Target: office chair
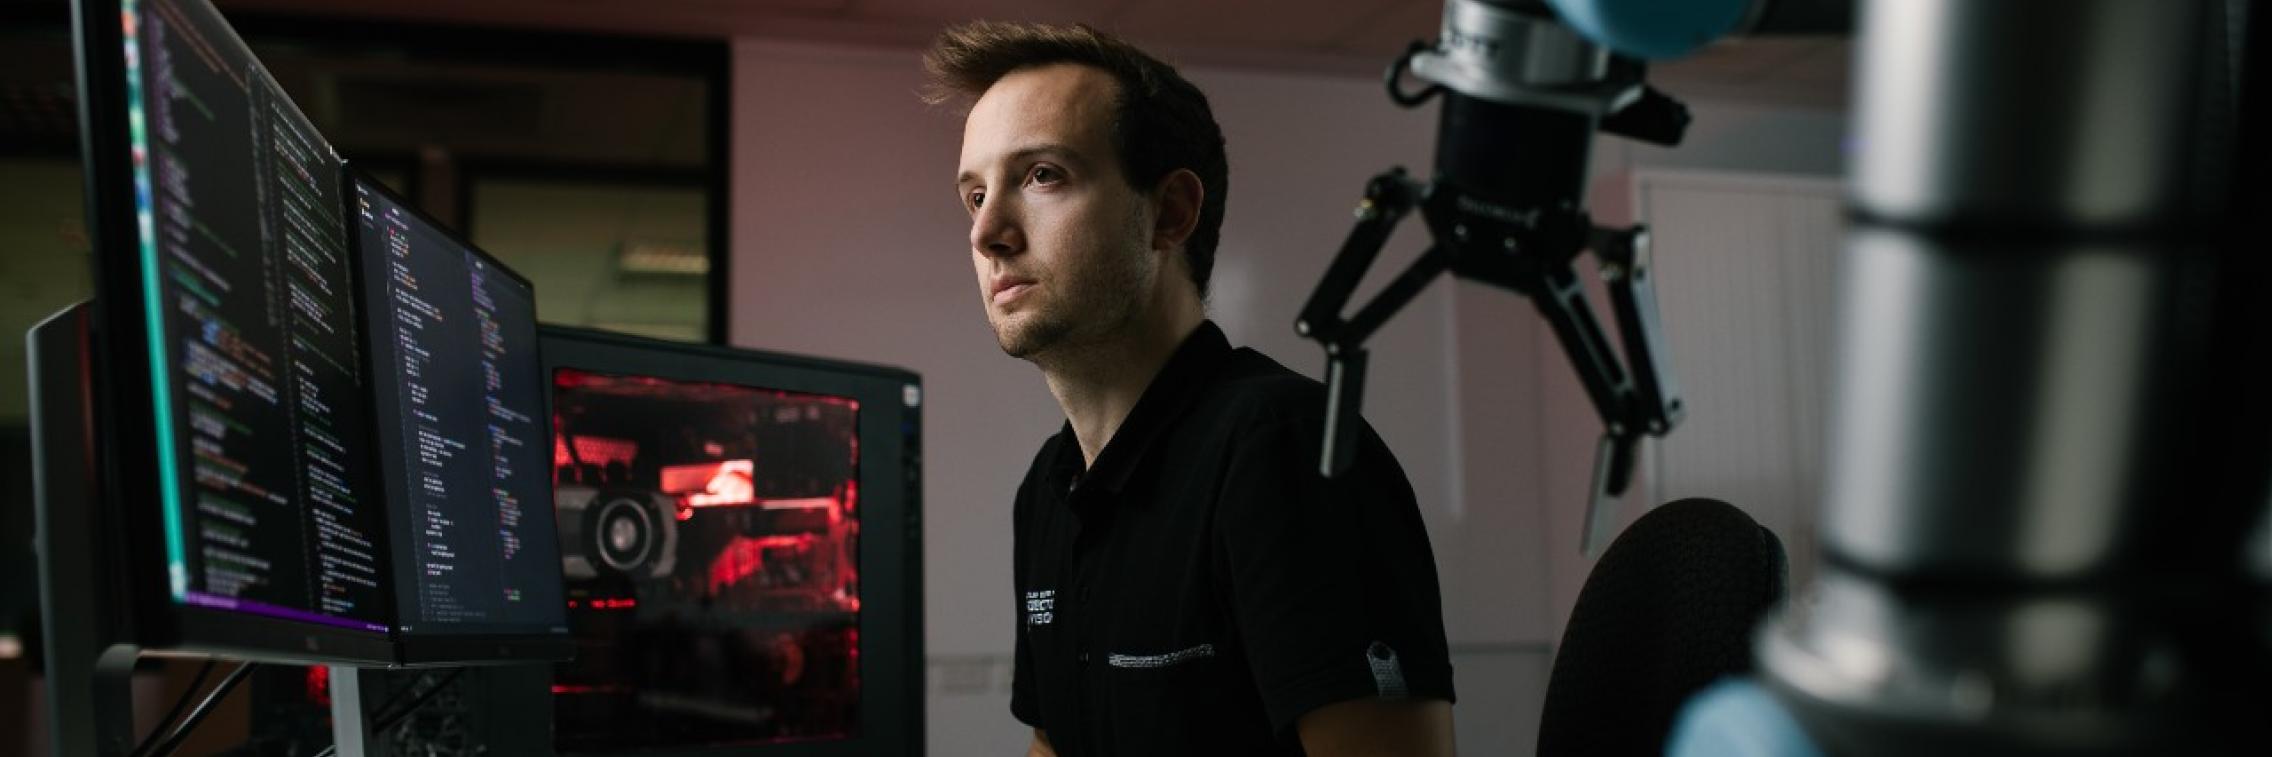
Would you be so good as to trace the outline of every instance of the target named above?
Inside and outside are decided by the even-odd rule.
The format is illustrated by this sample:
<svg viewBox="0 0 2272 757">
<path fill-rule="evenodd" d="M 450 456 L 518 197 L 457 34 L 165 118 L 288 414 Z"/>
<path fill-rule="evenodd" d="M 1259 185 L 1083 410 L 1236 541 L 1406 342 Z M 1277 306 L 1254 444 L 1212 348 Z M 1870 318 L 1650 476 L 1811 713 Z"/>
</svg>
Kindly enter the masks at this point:
<svg viewBox="0 0 2272 757">
<path fill-rule="evenodd" d="M 1740 510 L 1722 501 L 1698 498 L 1669 502 L 1644 515 L 1616 538 L 1600 558 L 1581 589 L 1553 665 L 1541 719 L 1538 753 L 1544 757 L 1571 755 L 1662 755 L 1675 716 L 1685 701 L 1717 679 L 1752 671 L 1751 637 L 1753 628 L 1786 593 L 1788 562 L 1779 538 Z"/>
</svg>

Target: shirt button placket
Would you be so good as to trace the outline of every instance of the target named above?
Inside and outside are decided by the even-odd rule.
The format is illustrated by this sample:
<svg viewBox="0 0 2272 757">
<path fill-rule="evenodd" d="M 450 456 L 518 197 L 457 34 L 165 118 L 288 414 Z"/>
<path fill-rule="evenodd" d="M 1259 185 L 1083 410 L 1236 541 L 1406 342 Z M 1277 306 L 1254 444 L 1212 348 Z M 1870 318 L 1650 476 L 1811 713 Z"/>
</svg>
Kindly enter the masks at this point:
<svg viewBox="0 0 2272 757">
<path fill-rule="evenodd" d="M 1089 662 L 1091 654 L 1088 648 L 1094 645 L 1094 639 L 1090 638 L 1091 625 L 1083 621 L 1079 626 L 1078 643 L 1083 647 L 1076 655 L 1076 661 L 1085 668 Z M 1090 606 L 1087 600 L 1086 581 L 1082 580 L 1077 583 L 1072 595 L 1080 617 L 1084 620 L 1092 615 Z"/>
</svg>

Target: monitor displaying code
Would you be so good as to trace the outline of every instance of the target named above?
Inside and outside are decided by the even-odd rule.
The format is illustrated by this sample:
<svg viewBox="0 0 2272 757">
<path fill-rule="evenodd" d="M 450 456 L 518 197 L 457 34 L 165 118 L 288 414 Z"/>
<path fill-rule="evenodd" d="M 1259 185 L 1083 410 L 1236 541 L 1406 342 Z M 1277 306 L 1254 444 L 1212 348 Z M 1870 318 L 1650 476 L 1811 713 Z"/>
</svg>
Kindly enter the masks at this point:
<svg viewBox="0 0 2272 757">
<path fill-rule="evenodd" d="M 346 228 L 342 213 L 339 157 L 209 4 L 168 0 L 127 0 L 122 12 L 141 288 L 149 348 L 170 593 L 179 603 L 374 632 L 388 630 L 381 503 L 366 478 L 370 448 Z"/>
<path fill-rule="evenodd" d="M 380 469 L 392 502 L 398 628 L 405 634 L 538 634 L 567 632 L 551 493 L 550 427 L 537 345 L 534 293 L 528 283 L 411 210 L 366 179 L 354 178 L 355 212 L 371 349 Z"/>
</svg>

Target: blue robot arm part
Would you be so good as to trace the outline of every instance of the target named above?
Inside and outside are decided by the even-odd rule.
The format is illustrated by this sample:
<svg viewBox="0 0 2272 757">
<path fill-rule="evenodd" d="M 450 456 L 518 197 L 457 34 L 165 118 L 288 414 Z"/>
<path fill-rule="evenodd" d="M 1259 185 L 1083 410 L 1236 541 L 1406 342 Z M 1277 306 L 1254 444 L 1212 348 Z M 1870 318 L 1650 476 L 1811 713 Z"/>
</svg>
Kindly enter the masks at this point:
<svg viewBox="0 0 2272 757">
<path fill-rule="evenodd" d="M 1719 38 L 1745 35 L 1846 33 L 1852 30 L 1855 3 L 1850 0 L 1544 0 L 1561 22 L 1590 39 L 1622 55 L 1649 60 L 1665 60 L 1685 57 Z"/>
<path fill-rule="evenodd" d="M 1764 4 L 1766 0 L 1546 0 L 1557 16 L 1573 29 L 1615 51 L 1638 58 L 1660 60 L 1684 57 L 1707 44 L 1736 31 Z"/>
</svg>

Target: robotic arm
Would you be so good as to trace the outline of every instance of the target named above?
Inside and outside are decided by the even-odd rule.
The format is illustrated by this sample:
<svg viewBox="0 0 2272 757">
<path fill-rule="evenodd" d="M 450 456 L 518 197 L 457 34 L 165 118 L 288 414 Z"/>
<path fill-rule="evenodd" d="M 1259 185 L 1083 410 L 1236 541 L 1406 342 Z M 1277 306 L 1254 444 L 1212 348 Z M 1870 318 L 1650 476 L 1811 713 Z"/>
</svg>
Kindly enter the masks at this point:
<svg viewBox="0 0 2272 757">
<path fill-rule="evenodd" d="M 1320 469 L 1328 477 L 1344 471 L 1353 453 L 1366 361 L 1365 340 L 1442 272 L 1495 285 L 1529 297 L 1565 351 L 1605 428 L 1597 447 L 1586 544 L 1589 551 L 1605 543 L 1616 520 L 1610 503 L 1628 488 L 1641 436 L 1663 436 L 1680 423 L 1684 409 L 1665 357 L 1650 267 L 1647 229 L 1595 227 L 1583 204 L 1592 143 L 1597 131 L 1667 146 L 1679 144 L 1690 118 L 1684 105 L 1645 84 L 1642 57 L 1675 57 L 1732 30 L 1801 29 L 1798 19 L 1835 21 L 1844 4 L 1823 4 L 1820 12 L 1779 11 L 1765 2 L 1633 2 L 1613 3 L 1447 0 L 1441 36 L 1433 45 L 1417 42 L 1387 70 L 1386 83 L 1390 99 L 1407 108 L 1443 99 L 1434 176 L 1423 183 L 1398 168 L 1372 178 L 1356 211 L 1357 223 L 1297 320 L 1296 332 L 1320 343 L 1327 355 L 1328 421 Z M 1420 210 L 1433 242 L 1418 261 L 1351 317 L 1341 316 L 1355 289 L 1397 223 L 1415 207 Z M 1619 360 L 1572 264 L 1589 250 L 1599 259 L 1625 358 Z M 1579 32 L 1618 43 L 1627 53 L 1616 52 Z M 1425 84 L 1407 92 L 1406 75 Z"/>
</svg>

